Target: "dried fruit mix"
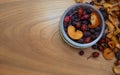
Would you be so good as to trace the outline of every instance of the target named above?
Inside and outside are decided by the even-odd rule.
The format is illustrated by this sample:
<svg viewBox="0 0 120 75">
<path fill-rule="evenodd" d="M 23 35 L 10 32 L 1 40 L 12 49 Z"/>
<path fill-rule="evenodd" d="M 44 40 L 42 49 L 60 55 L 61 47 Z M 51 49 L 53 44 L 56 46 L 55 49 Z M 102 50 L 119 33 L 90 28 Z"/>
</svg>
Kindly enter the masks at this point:
<svg viewBox="0 0 120 75">
<path fill-rule="evenodd" d="M 93 0 L 89 3 L 86 3 L 92 5 L 99 10 L 100 10 L 100 11 L 102 14 L 104 18 L 105 22 L 105 24 L 106 28 L 103 36 L 96 44 L 91 47 L 96 50 L 97 49 L 103 53 L 103 57 L 107 60 L 113 60 L 111 59 L 116 58 L 116 60 L 114 64 L 117 66 L 120 65 L 120 0 Z M 92 16 L 91 18 L 93 18 L 93 23 L 91 20 L 92 25 L 89 25 L 89 29 L 90 28 L 98 27 L 96 29 L 96 31 L 92 29 L 90 29 L 91 34 L 92 33 L 94 33 L 98 30 L 99 33 L 99 29 L 100 31 L 98 24 L 99 26 L 99 20 L 98 23 L 97 21 L 95 25 L 94 20 L 94 18 L 98 18 L 95 16 L 96 17 Z M 120 74 L 120 67 L 113 67 L 113 71 L 117 74 Z M 92 35 L 92 37 L 96 37 L 94 36 Z"/>
</svg>

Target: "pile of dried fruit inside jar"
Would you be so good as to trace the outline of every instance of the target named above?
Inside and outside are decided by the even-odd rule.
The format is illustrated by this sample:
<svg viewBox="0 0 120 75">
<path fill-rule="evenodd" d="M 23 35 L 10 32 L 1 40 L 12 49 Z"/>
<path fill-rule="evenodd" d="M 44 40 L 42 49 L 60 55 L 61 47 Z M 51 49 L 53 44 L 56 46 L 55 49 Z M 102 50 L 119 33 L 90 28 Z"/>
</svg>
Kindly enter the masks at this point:
<svg viewBox="0 0 120 75">
<path fill-rule="evenodd" d="M 89 3 L 87 3 L 92 5 L 94 6 L 99 10 L 100 10 L 104 18 L 105 22 L 105 24 L 106 28 L 103 36 L 96 44 L 91 47 L 94 49 L 96 49 L 102 52 L 103 56 L 106 60 L 111 60 L 115 58 L 116 60 L 114 64 L 116 65 L 113 67 L 113 71 L 117 74 L 120 74 L 120 66 L 119 68 L 120 64 L 120 1 L 118 0 L 93 0 Z M 83 0 L 74 0 L 77 2 L 83 2 Z"/>
<path fill-rule="evenodd" d="M 74 8 L 69 11 L 66 15 L 64 19 L 64 28 L 66 32 L 66 33 L 73 41 L 83 44 L 89 43 L 95 40 L 99 35 L 101 31 L 101 24 L 100 26 L 101 20 L 98 14 L 98 13 L 91 8 L 89 7 L 78 6 Z"/>
</svg>

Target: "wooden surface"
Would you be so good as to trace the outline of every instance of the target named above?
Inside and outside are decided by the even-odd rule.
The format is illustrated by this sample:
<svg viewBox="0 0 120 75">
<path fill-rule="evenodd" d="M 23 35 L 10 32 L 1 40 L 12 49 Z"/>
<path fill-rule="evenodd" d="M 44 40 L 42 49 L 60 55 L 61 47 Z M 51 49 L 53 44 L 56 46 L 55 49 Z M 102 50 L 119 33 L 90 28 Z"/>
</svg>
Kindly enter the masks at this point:
<svg viewBox="0 0 120 75">
<path fill-rule="evenodd" d="M 90 56 L 90 55 L 93 50 L 89 49 L 91 48 L 85 49 L 85 55 L 83 56 L 79 56 L 78 53 L 81 49 L 76 49 L 71 47 L 64 42 L 61 38 L 59 32 L 59 23 L 61 15 L 62 15 L 66 8 L 75 3 L 74 0 L 1 0 L 0 5 L 0 75 L 114 75 L 112 71 L 113 61 L 106 61 L 101 54 L 99 58 L 95 59 L 90 58 L 92 59 L 87 60 L 87 57 Z"/>
</svg>

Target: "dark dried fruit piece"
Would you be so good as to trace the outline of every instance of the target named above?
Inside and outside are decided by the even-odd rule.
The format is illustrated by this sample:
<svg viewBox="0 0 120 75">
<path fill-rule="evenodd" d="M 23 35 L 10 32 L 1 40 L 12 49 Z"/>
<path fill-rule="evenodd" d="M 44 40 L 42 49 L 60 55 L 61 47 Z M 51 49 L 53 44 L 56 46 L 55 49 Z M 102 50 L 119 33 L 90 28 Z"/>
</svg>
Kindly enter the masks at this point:
<svg viewBox="0 0 120 75">
<path fill-rule="evenodd" d="M 120 60 L 120 50 L 116 52 L 115 55 L 117 60 Z"/>
<path fill-rule="evenodd" d="M 86 10 L 87 14 L 91 14 L 92 13 L 91 9 L 88 9 Z"/>
<path fill-rule="evenodd" d="M 109 45 L 106 43 L 104 43 L 104 46 L 107 48 L 109 48 Z"/>
<path fill-rule="evenodd" d="M 89 19 L 90 15 L 86 14 L 79 19 L 84 20 Z"/>
<path fill-rule="evenodd" d="M 98 49 L 98 48 L 97 44 L 96 44 L 91 47 L 94 49 Z"/>
<path fill-rule="evenodd" d="M 86 31 L 85 30 L 84 35 L 86 37 L 91 35 L 91 33 L 87 31 Z"/>
<path fill-rule="evenodd" d="M 103 52 L 104 51 L 104 47 L 100 45 L 98 45 L 98 47 L 99 51 Z"/>
<path fill-rule="evenodd" d="M 99 3 L 103 0 L 97 0 L 98 4 Z"/>
<path fill-rule="evenodd" d="M 84 41 L 84 39 L 80 38 L 82 39 L 78 40 L 79 43 L 83 43 Z"/>
<path fill-rule="evenodd" d="M 95 31 L 99 31 L 98 32 L 102 29 L 100 27 L 96 27 L 95 30 Z"/>
<path fill-rule="evenodd" d="M 114 64 L 117 66 L 120 65 L 120 60 L 116 60 Z"/>
<path fill-rule="evenodd" d="M 91 41 L 91 37 L 86 37 L 88 38 L 85 38 L 84 42 L 87 43 L 89 43 Z"/>
<path fill-rule="evenodd" d="M 84 31 L 88 30 L 87 29 L 87 25 L 83 24 L 82 25 L 81 30 Z"/>
<path fill-rule="evenodd" d="M 87 58 L 88 59 L 92 57 L 92 58 L 96 58 L 100 55 L 99 54 L 98 52 L 93 52 L 92 55 Z"/>
<path fill-rule="evenodd" d="M 83 23 L 81 24 L 85 24 L 87 25 L 91 22 L 89 20 L 85 20 L 81 22 Z"/>
<path fill-rule="evenodd" d="M 81 26 L 80 22 L 77 22 L 76 24 L 76 28 L 79 29 Z"/>
<path fill-rule="evenodd" d="M 120 38 L 120 34 L 119 32 L 116 36 L 118 39 Z"/>
<path fill-rule="evenodd" d="M 99 55 L 99 53 L 97 52 L 93 52 L 92 55 L 92 57 L 97 58 Z"/>
<path fill-rule="evenodd" d="M 105 42 L 107 43 L 111 41 L 109 38 L 105 38 Z"/>
<path fill-rule="evenodd" d="M 78 13 L 79 18 L 83 13 L 83 8 L 79 8 Z"/>
<path fill-rule="evenodd" d="M 91 34 L 92 33 L 95 33 L 95 30 L 94 29 L 90 29 Z"/>
<path fill-rule="evenodd" d="M 96 36 L 95 35 L 91 35 L 91 39 L 94 40 L 96 39 Z"/>
<path fill-rule="evenodd" d="M 80 56 L 84 55 L 84 51 L 82 49 L 79 53 Z"/>
<path fill-rule="evenodd" d="M 91 1 L 90 4 L 93 5 L 94 5 L 94 1 Z"/>
<path fill-rule="evenodd" d="M 118 25 L 118 28 L 120 28 L 120 22 Z"/>
</svg>

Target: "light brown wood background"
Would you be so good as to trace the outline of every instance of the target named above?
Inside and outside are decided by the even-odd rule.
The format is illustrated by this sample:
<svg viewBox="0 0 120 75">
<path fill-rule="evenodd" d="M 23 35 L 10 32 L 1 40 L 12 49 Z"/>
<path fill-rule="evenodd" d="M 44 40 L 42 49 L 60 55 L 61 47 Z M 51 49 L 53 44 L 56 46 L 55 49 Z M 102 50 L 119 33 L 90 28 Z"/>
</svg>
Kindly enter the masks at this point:
<svg viewBox="0 0 120 75">
<path fill-rule="evenodd" d="M 59 32 L 59 24 L 60 18 L 63 13 L 66 9 L 68 7 L 75 3 L 74 0 L 0 0 L 0 75 L 114 75 L 112 71 L 113 61 L 106 61 L 101 54 L 99 58 L 95 59 L 90 58 L 92 59 L 87 60 L 87 57 L 90 56 L 91 52 L 93 51 L 91 48 L 85 49 L 85 55 L 83 56 L 79 56 L 78 53 L 81 49 L 76 49 L 71 47 L 64 42 L 61 38 Z"/>
</svg>

